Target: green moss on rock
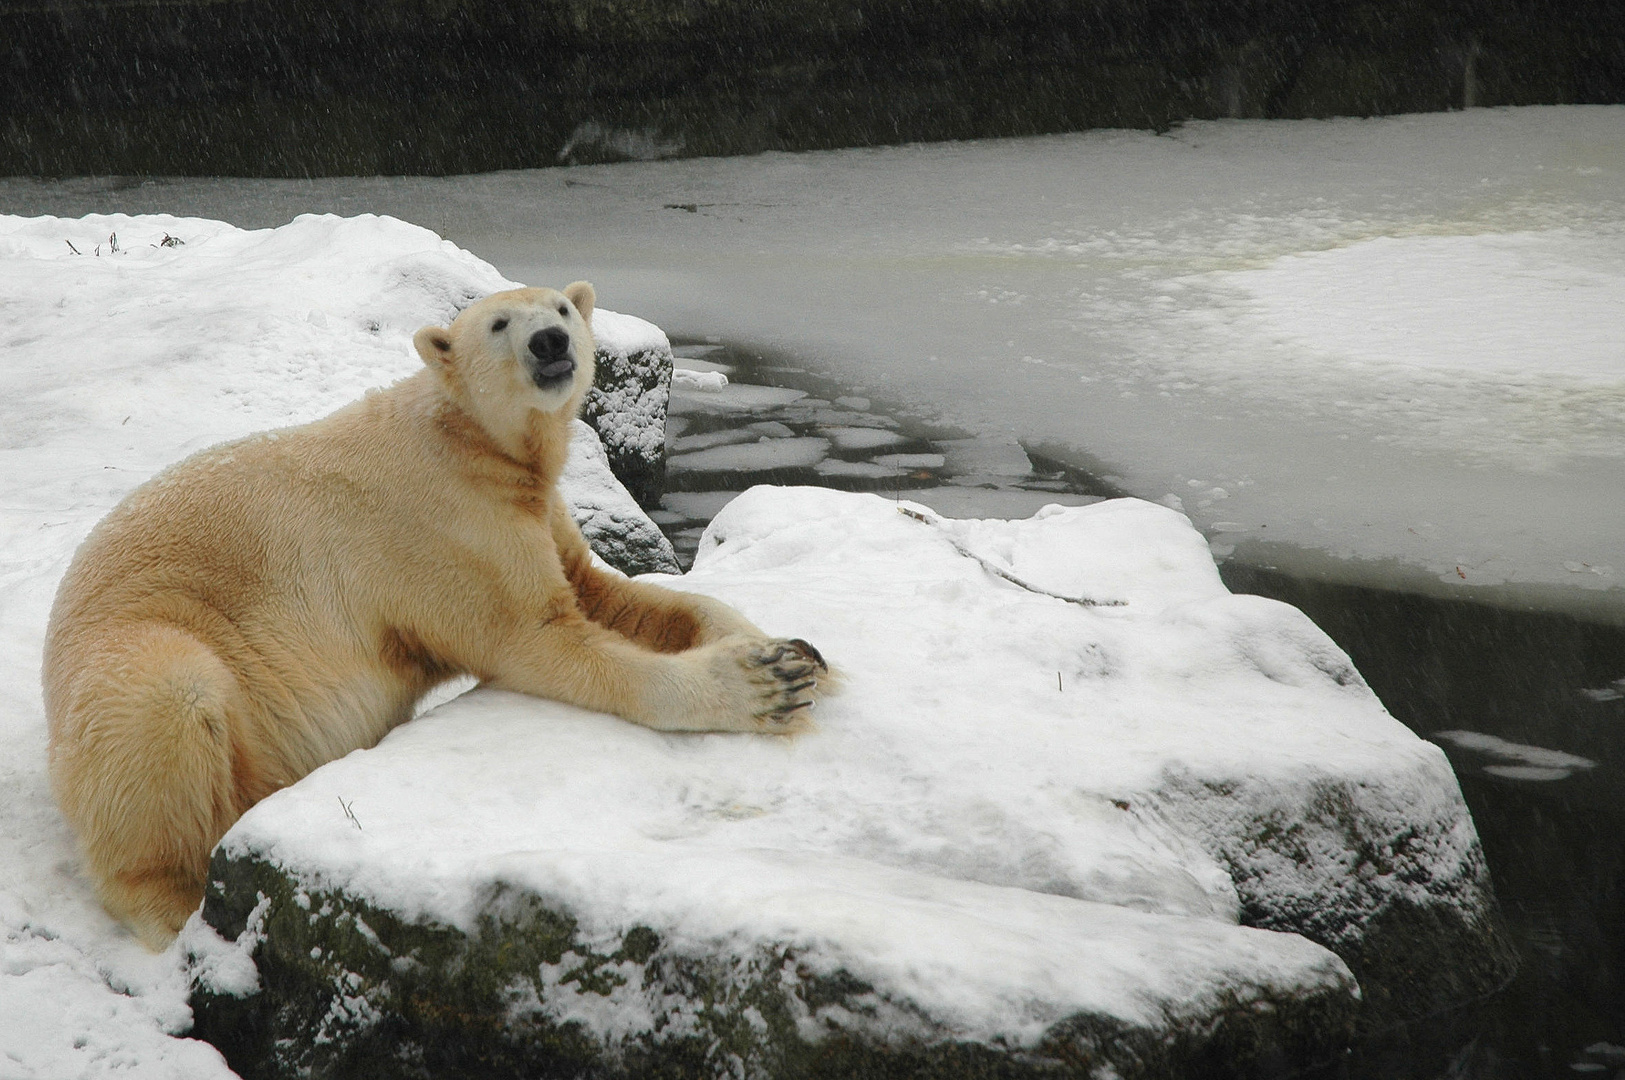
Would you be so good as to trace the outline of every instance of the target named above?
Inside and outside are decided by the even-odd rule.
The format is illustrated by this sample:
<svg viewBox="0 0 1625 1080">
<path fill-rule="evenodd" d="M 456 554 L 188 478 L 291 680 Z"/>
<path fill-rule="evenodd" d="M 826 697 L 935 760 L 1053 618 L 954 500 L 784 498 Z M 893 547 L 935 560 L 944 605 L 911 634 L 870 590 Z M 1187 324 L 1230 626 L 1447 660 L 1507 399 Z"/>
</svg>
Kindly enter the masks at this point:
<svg viewBox="0 0 1625 1080">
<path fill-rule="evenodd" d="M 1116 1076 L 1135 1078 L 1258 1076 L 1310 1068 L 1335 1056 L 1352 1035 L 1357 1002 L 1345 987 L 1301 996 L 1226 1000 L 1199 1018 L 1169 1017 L 1166 1026 L 1140 1029 L 1109 1017 L 1079 1015 L 1057 1024 L 1034 1048 L 959 1041 L 903 1002 L 888 1001 L 851 973 L 811 971 L 788 946 L 762 945 L 741 954 L 697 954 L 675 948 L 648 926 L 634 926 L 607 940 L 585 934 L 574 916 L 528 892 L 497 885 L 487 894 L 471 933 L 431 920 L 414 920 L 336 891 L 310 887 L 262 858 L 216 853 L 202 918 L 210 929 L 248 950 L 259 976 L 258 990 L 239 997 L 210 981 L 207 965 L 195 965 L 194 1034 L 217 1045 L 246 1080 L 290 1077 L 459 1078 L 545 1077 L 678 1078 L 729 1076 L 776 1078 L 1002 1078 Z M 639 1023 L 590 1022 L 596 1008 L 612 1008 Z"/>
</svg>

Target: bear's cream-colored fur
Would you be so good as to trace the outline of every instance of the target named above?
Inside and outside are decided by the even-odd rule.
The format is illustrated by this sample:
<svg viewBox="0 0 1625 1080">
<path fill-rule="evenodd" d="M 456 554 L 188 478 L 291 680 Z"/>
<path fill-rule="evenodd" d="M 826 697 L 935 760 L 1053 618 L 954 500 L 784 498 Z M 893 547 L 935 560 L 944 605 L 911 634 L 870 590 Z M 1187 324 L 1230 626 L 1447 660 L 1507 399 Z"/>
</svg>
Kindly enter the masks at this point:
<svg viewBox="0 0 1625 1080">
<path fill-rule="evenodd" d="M 580 281 L 563 290 L 523 289 L 493 295 L 467 308 L 447 328 L 425 327 L 413 341 L 427 368 L 312 424 L 250 437 L 193 455 L 133 492 L 86 538 L 60 586 L 51 617 L 43 669 L 53 787 L 75 829 L 104 904 L 154 949 L 170 941 L 201 899 L 210 850 L 235 820 L 259 799 L 405 722 L 423 693 L 453 675 L 601 710 L 662 730 L 789 733 L 802 727 L 825 666 L 815 649 L 800 640 L 772 639 L 722 602 L 637 583 L 598 569 L 554 484 L 568 452 L 570 423 L 593 380 L 592 286 Z"/>
</svg>

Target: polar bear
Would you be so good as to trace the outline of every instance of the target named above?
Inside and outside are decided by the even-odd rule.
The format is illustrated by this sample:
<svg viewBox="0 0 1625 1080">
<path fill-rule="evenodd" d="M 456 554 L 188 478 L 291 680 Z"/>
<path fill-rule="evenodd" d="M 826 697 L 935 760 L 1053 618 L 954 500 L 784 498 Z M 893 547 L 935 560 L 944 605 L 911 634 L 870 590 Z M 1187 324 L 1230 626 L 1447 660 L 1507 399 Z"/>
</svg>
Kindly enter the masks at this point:
<svg viewBox="0 0 1625 1080">
<path fill-rule="evenodd" d="M 413 339 L 426 368 L 313 424 L 261 434 L 201 452 L 139 487 L 90 533 L 63 579 L 50 618 L 43 668 L 52 788 L 77 833 L 103 904 L 154 950 L 170 942 L 201 899 L 211 849 L 233 822 L 258 800 L 353 749 L 374 745 L 430 688 L 456 675 L 609 713 L 664 731 L 794 732 L 803 728 L 828 666 L 806 641 L 773 638 L 721 602 L 632 581 L 599 569 L 555 486 L 570 443 L 570 426 L 593 379 L 593 287 L 580 281 L 561 291 L 527 287 L 473 303 L 447 327 L 425 327 Z"/>
</svg>

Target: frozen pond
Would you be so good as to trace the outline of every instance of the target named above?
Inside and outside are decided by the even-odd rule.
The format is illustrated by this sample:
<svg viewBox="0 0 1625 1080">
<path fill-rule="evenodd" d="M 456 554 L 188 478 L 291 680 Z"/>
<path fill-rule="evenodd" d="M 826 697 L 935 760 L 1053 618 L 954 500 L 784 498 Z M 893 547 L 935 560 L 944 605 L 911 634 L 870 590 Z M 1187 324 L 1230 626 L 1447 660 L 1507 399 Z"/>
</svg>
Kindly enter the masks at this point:
<svg viewBox="0 0 1625 1080">
<path fill-rule="evenodd" d="M 386 212 L 435 228 L 519 280 L 557 283 L 588 276 L 609 305 L 650 318 L 676 335 L 715 336 L 773 347 L 901 413 L 983 435 L 1016 436 L 1033 451 L 1089 470 L 1131 493 L 1181 506 L 1212 537 L 1216 554 L 1332 579 L 1625 619 L 1625 204 L 1625 107 L 1561 107 L 1355 120 L 1194 123 L 1165 136 L 1125 132 L 809 154 L 631 164 L 440 179 L 4 183 L 0 203 L 8 212 L 165 211 L 271 226 L 301 211 Z"/>
</svg>

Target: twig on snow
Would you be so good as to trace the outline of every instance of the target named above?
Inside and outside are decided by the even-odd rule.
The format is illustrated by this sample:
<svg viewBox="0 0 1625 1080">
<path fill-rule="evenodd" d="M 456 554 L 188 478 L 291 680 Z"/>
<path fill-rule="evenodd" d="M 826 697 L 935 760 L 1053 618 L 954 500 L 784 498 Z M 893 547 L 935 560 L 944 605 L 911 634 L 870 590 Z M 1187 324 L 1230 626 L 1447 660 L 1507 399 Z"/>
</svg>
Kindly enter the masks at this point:
<svg viewBox="0 0 1625 1080">
<path fill-rule="evenodd" d="M 1023 580 L 979 554 L 969 549 L 941 527 L 941 520 L 910 508 L 898 506 L 899 512 L 908 517 L 937 528 L 960 555 L 974 560 L 988 573 L 1030 592 L 1084 607 L 1111 607 L 1126 606 L 1127 602 L 1123 600 L 1101 600 L 1085 597 L 1070 597 L 1041 588 Z"/>
</svg>

